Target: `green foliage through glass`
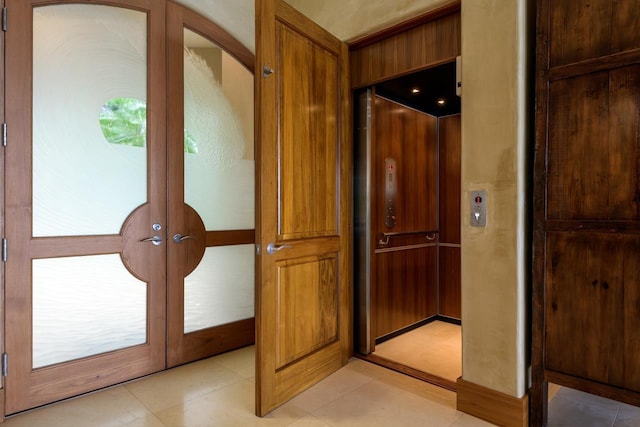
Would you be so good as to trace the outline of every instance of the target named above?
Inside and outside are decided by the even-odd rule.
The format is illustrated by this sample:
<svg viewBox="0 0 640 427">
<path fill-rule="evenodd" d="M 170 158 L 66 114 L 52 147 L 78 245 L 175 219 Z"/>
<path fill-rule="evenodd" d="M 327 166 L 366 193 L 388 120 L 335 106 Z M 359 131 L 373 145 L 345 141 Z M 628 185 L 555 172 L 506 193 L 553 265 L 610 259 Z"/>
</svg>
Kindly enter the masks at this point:
<svg viewBox="0 0 640 427">
<path fill-rule="evenodd" d="M 131 146 L 136 147 L 146 147 L 146 102 L 135 98 L 112 98 L 102 106 L 99 119 L 102 132 L 108 142 L 114 144 Z M 184 152 L 194 154 L 198 152 L 197 144 L 193 136 L 186 128 L 184 131 Z"/>
</svg>

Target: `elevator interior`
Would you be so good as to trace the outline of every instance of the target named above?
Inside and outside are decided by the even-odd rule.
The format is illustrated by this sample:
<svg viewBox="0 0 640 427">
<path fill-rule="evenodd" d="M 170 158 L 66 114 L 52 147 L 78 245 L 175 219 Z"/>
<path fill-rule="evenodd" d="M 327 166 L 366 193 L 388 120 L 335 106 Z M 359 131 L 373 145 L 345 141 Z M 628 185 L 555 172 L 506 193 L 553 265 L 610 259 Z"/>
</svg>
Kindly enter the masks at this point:
<svg viewBox="0 0 640 427">
<path fill-rule="evenodd" d="M 454 371 L 460 369 L 460 321 L 461 317 L 460 288 L 460 99 L 456 92 L 456 63 L 451 62 L 377 84 L 356 93 L 355 204 L 355 302 L 355 350 L 364 358 L 450 389 L 455 389 L 455 380 L 462 372 L 443 374 L 440 365 L 454 366 Z"/>
</svg>

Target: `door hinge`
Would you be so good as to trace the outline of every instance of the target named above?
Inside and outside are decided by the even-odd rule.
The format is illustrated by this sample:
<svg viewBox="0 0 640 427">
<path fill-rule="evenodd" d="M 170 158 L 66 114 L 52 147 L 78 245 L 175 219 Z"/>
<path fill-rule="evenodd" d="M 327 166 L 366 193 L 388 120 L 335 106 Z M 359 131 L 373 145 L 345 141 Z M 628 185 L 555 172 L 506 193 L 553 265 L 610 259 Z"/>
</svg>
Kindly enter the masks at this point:
<svg viewBox="0 0 640 427">
<path fill-rule="evenodd" d="M 8 355 L 7 353 L 3 353 L 2 356 L 2 375 L 3 377 L 7 377 L 8 373 Z"/>
<path fill-rule="evenodd" d="M 6 32 L 7 30 L 7 20 L 8 22 L 7 15 L 7 7 L 5 6 L 2 11 L 2 30 Z"/>
<path fill-rule="evenodd" d="M 6 262 L 7 260 L 7 250 L 8 252 L 7 245 L 7 240 L 8 239 L 4 238 L 2 240 L 2 262 Z"/>
<path fill-rule="evenodd" d="M 7 146 L 7 124 L 5 121 L 2 125 L 2 146 L 5 147 Z"/>
</svg>

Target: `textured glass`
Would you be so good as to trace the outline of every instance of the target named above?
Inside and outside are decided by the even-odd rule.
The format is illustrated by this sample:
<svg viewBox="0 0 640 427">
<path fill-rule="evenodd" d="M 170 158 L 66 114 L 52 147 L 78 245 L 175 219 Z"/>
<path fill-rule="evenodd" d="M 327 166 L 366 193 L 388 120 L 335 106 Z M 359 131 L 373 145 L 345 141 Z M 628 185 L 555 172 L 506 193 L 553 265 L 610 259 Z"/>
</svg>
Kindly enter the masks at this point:
<svg viewBox="0 0 640 427">
<path fill-rule="evenodd" d="M 253 75 L 228 54 L 209 41 L 189 30 L 185 30 L 184 69 L 185 104 L 184 108 L 185 134 L 193 138 L 194 152 L 185 152 L 185 202 L 194 208 L 202 218 L 207 230 L 254 229 L 254 177 L 253 134 Z"/>
<path fill-rule="evenodd" d="M 33 236 L 44 236 L 117 234 L 128 215 L 138 206 L 147 201 L 147 179 L 146 119 L 137 124 L 137 135 L 126 144 L 109 143 L 101 128 L 101 118 L 107 105 L 115 99 L 133 99 L 145 105 L 147 82 L 146 14 L 118 7 L 70 4 L 34 8 L 33 62 Z"/>
<path fill-rule="evenodd" d="M 33 368 L 40 367 L 145 343 L 147 324 L 147 285 L 131 275 L 123 265 L 118 254 L 106 255 L 33 260 Z"/>
<path fill-rule="evenodd" d="M 203 259 L 197 268 L 190 275 L 185 278 L 184 289 L 184 332 L 187 333 L 235 321 L 254 317 L 254 246 L 250 245 L 211 247 L 206 249 Z"/>
</svg>

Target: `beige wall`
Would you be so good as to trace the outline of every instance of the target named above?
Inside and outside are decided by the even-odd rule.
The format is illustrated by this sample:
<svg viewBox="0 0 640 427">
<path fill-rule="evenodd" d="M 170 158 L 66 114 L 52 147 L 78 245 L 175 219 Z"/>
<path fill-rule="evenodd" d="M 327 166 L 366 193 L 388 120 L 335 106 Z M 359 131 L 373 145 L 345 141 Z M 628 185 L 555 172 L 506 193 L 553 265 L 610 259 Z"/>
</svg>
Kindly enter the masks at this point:
<svg viewBox="0 0 640 427">
<path fill-rule="evenodd" d="M 529 242 L 525 240 L 525 199 L 527 132 L 525 73 L 526 49 L 525 41 L 526 25 L 525 0 L 462 0 L 462 189 L 463 193 L 462 266 L 463 379 L 520 398 L 526 390 L 526 346 L 527 326 L 525 321 L 526 307 L 526 259 Z M 487 190 L 487 228 L 471 228 L 469 193 L 473 190 Z"/>
</svg>

